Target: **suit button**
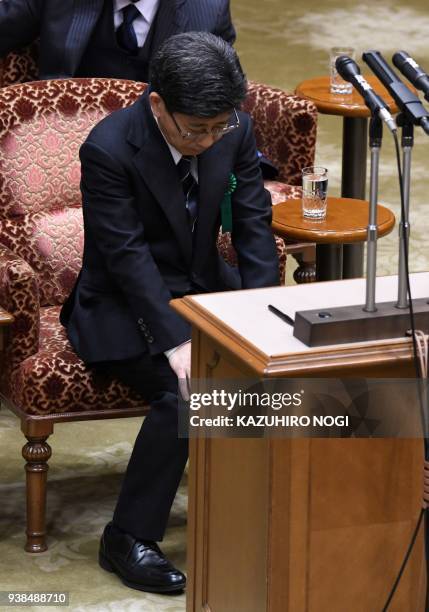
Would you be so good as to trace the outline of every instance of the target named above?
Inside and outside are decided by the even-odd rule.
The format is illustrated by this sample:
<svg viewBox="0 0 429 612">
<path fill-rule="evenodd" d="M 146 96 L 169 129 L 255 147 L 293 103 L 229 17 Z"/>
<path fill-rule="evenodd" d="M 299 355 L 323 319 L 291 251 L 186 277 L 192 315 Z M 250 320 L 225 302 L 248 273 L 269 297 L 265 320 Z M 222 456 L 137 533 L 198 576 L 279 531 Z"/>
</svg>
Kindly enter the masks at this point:
<svg viewBox="0 0 429 612">
<path fill-rule="evenodd" d="M 154 340 L 153 336 L 149 335 L 151 336 L 147 336 L 147 342 L 149 343 L 153 343 L 154 341 Z"/>
<path fill-rule="evenodd" d="M 144 322 L 145 321 L 141 318 L 139 318 L 137 322 L 139 325 L 142 325 Z"/>
</svg>

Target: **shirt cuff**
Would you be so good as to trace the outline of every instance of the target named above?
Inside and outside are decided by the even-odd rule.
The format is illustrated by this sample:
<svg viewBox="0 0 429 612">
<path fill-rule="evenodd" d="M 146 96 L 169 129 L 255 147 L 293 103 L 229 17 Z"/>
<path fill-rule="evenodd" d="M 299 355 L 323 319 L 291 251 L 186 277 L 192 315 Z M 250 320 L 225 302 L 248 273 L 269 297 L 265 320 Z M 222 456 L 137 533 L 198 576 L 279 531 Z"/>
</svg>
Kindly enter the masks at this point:
<svg viewBox="0 0 429 612">
<path fill-rule="evenodd" d="M 179 348 L 192 341 L 190 340 L 188 340 L 175 347 L 166 351 L 164 351 L 164 355 L 169 359 L 172 354 Z"/>
</svg>

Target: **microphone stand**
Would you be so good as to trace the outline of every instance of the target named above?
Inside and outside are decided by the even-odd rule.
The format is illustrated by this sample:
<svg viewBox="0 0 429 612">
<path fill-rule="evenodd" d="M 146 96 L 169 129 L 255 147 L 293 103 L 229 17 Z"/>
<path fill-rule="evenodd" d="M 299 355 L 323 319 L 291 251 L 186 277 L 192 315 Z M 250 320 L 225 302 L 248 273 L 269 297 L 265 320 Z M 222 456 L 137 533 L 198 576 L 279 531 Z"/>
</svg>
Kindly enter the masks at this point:
<svg viewBox="0 0 429 612">
<path fill-rule="evenodd" d="M 370 140 L 371 163 L 370 178 L 370 195 L 369 218 L 367 233 L 367 264 L 366 287 L 366 301 L 363 310 L 370 313 L 377 310 L 375 303 L 376 279 L 377 245 L 377 211 L 378 189 L 379 165 L 380 151 L 382 139 L 382 122 L 379 116 L 372 115 L 370 122 L 369 134 Z"/>
<path fill-rule="evenodd" d="M 388 111 L 379 105 L 384 101 L 375 94 L 367 96 L 368 90 L 363 88 L 362 80 L 356 79 L 360 69 L 349 57 L 338 58 L 340 75 L 342 67 L 345 76 L 357 80 L 356 88 L 360 91 L 362 85 L 364 98 L 372 113 L 370 129 L 371 171 L 369 217 L 367 229 L 367 260 L 366 299 L 365 304 L 359 304 L 321 309 L 316 308 L 297 311 L 294 324 L 294 336 L 308 346 L 312 347 L 363 341 L 403 337 L 410 324 L 410 315 L 407 309 L 412 307 L 413 328 L 429 329 L 429 301 L 427 297 L 414 299 L 412 305 L 408 303 L 408 286 L 406 253 L 409 235 L 409 222 L 411 155 L 413 143 L 413 123 L 419 124 L 429 135 L 429 116 L 419 100 L 400 82 L 401 87 L 397 86 L 395 73 L 392 77 L 395 87 L 391 87 L 402 111 L 401 116 L 403 159 L 403 173 L 401 168 L 401 211 L 398 282 L 398 293 L 397 300 L 376 303 L 377 215 L 378 175 L 382 128 L 380 119 L 386 122 L 395 136 L 395 149 L 399 148 L 395 124 Z M 377 57 L 379 52 L 367 52 L 363 57 L 377 75 L 382 69 L 377 65 L 384 60 Z M 417 346 L 413 338 L 413 347 Z"/>
<path fill-rule="evenodd" d="M 408 309 L 409 303 L 407 291 L 406 262 L 406 252 L 404 244 L 405 239 L 409 253 L 410 222 L 409 224 L 410 198 L 411 170 L 412 149 L 414 144 L 414 124 L 406 116 L 404 112 L 397 116 L 397 123 L 402 129 L 401 143 L 403 154 L 403 190 L 404 204 L 399 227 L 399 243 L 398 280 L 398 298 L 395 306 L 399 309 Z M 418 379 L 418 392 L 421 396 L 423 437 L 425 461 L 429 462 L 429 435 L 427 381 Z M 425 565 L 427 584 L 425 598 L 425 611 L 429 612 L 429 508 L 426 504 L 424 510 L 423 521 L 424 535 Z"/>
<path fill-rule="evenodd" d="M 402 126 L 402 137 L 401 142 L 403 153 L 403 178 L 404 200 L 404 218 L 401 217 L 399 228 L 399 251 L 398 274 L 398 297 L 396 307 L 400 309 L 408 308 L 405 260 L 404 235 L 408 246 L 409 245 L 410 227 L 409 219 L 410 199 L 411 167 L 411 159 L 412 149 L 414 142 L 414 128 L 413 123 L 408 120 L 402 112 L 397 118 L 398 124 Z"/>
</svg>

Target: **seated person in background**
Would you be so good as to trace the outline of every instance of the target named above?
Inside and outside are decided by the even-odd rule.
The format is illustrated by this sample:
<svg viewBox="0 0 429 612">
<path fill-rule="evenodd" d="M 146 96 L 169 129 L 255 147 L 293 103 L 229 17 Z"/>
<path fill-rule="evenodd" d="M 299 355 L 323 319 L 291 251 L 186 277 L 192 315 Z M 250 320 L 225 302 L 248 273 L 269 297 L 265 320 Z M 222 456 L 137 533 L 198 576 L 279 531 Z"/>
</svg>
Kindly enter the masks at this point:
<svg viewBox="0 0 429 612">
<path fill-rule="evenodd" d="M 271 201 L 263 185 L 250 118 L 238 109 L 246 95 L 246 80 L 235 52 L 224 40 L 208 33 L 195 32 L 174 36 L 164 43 L 151 63 L 151 88 L 132 106 L 109 115 L 94 128 L 81 148 L 83 210 L 85 239 L 82 268 L 74 289 L 62 309 L 61 318 L 73 347 L 86 364 L 129 385 L 149 401 L 151 407 L 136 440 L 113 517 L 101 538 L 100 565 L 117 574 L 126 585 L 142 590 L 166 592 L 182 589 L 186 579 L 165 557 L 155 542 L 163 539 L 171 506 L 188 456 L 187 439 L 178 437 L 178 383 L 183 391 L 190 376 L 190 325 L 171 309 L 168 301 L 187 294 L 279 285 L 278 259 L 271 229 Z M 227 265 L 218 254 L 216 243 L 221 221 L 220 206 L 233 172 L 237 184 L 232 196 L 232 240 L 238 256 L 238 270 Z"/>
<path fill-rule="evenodd" d="M 0 57 L 30 44 L 40 38 L 39 65 L 39 75 L 41 79 L 76 77 L 106 77 L 121 78 L 146 82 L 148 78 L 148 67 L 150 59 L 163 42 L 171 35 L 188 31 L 208 31 L 220 36 L 232 44 L 235 39 L 235 31 L 231 21 L 229 0 L 75 0 L 0 0 Z"/>
</svg>

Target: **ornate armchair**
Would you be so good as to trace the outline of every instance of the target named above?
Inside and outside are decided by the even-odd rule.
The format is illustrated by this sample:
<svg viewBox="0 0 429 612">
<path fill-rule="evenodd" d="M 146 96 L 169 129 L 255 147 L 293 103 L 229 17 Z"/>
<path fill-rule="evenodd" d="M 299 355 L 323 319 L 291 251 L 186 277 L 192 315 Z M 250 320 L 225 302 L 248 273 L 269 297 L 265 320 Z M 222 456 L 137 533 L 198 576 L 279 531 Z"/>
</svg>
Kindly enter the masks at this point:
<svg viewBox="0 0 429 612">
<path fill-rule="evenodd" d="M 244 108 L 253 118 L 258 147 L 280 170 L 277 181 L 266 181 L 266 188 L 270 191 L 274 205 L 286 199 L 300 197 L 301 193 L 301 169 L 314 163 L 317 123 L 317 110 L 314 104 L 284 91 L 254 82 L 249 82 L 249 93 Z M 11 53 L 0 61 L 0 88 L 8 85 L 36 80 L 38 72 L 37 64 L 38 48 L 37 42 L 16 53 Z M 294 273 L 294 280 L 299 283 L 315 281 L 315 245 L 310 243 L 286 242 L 286 252 L 292 254 L 299 264 Z M 224 236 L 221 245 L 226 240 Z"/>
<path fill-rule="evenodd" d="M 59 322 L 60 307 L 73 285 L 80 266 L 83 240 L 78 149 L 92 127 L 106 114 L 132 103 L 145 90 L 146 84 L 112 79 L 70 79 L 25 83 L 0 89 L 0 306 L 14 317 L 3 352 L 0 374 L 0 396 L 7 406 L 21 419 L 21 428 L 27 440 L 22 452 L 26 461 L 27 485 L 27 552 L 40 552 L 46 549 L 45 515 L 47 471 L 51 450 L 47 440 L 54 430 L 54 424 L 66 421 L 134 416 L 145 413 L 144 398 L 139 397 L 117 382 L 108 382 L 87 369 L 73 351 Z M 219 242 L 219 248 L 225 258 L 234 261 L 234 254 L 226 234 Z M 282 279 L 284 279 L 286 258 L 284 242 L 277 239 Z"/>
</svg>

